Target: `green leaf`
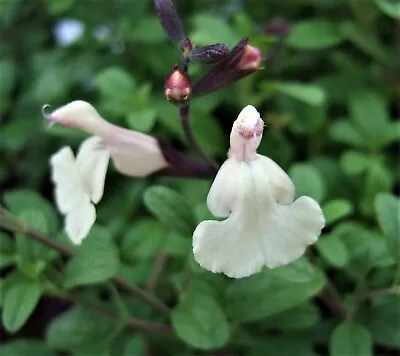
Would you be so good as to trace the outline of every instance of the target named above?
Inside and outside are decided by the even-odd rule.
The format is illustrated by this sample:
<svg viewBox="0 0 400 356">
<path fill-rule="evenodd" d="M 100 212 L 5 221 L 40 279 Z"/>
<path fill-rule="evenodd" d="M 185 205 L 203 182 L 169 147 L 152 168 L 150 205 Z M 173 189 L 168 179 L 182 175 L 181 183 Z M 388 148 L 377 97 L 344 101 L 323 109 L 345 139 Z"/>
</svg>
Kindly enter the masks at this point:
<svg viewBox="0 0 400 356">
<path fill-rule="evenodd" d="M 262 85 L 262 90 L 269 91 L 275 91 L 285 95 L 289 96 L 298 100 L 306 104 L 313 106 L 319 106 L 324 103 L 326 98 L 324 90 L 320 87 L 315 85 L 297 82 L 267 82 Z"/>
<path fill-rule="evenodd" d="M 290 46 L 297 49 L 312 50 L 320 50 L 339 45 L 344 39 L 334 22 L 323 20 L 310 20 L 296 23 L 291 30 L 287 42 Z"/>
<path fill-rule="evenodd" d="M 146 17 L 141 19 L 136 23 L 134 28 L 131 33 L 131 37 L 132 41 L 147 44 L 145 45 L 157 44 L 164 41 L 167 37 L 157 18 L 153 16 L 151 17 Z"/>
<path fill-rule="evenodd" d="M 222 347 L 228 342 L 230 335 L 229 325 L 225 316 L 222 310 L 215 300 L 209 295 L 194 293 L 190 293 L 184 298 L 172 312 L 171 320 L 174 327 L 179 338 L 190 345 L 205 350 L 209 350 Z"/>
<path fill-rule="evenodd" d="M 280 278 L 287 280 L 291 282 L 307 282 L 314 279 L 316 273 L 315 269 L 309 261 L 305 257 L 301 257 L 295 261 L 281 267 L 276 268 L 269 270 L 269 274 L 277 276 Z"/>
<path fill-rule="evenodd" d="M 13 240 L 8 236 L 4 233 L 0 232 L 0 269 L 5 266 L 15 261 L 15 245 Z"/>
<path fill-rule="evenodd" d="M 43 291 L 43 286 L 34 281 L 27 279 L 21 279 L 8 287 L 5 293 L 3 305 L 3 314 L 2 312 L 3 323 L 6 330 L 12 333 L 16 332 L 23 326 L 34 310 L 39 301 Z"/>
<path fill-rule="evenodd" d="M 96 354 L 104 350 L 110 341 L 110 337 L 115 329 L 116 326 L 112 323 L 110 319 L 100 314 L 91 312 L 85 309 L 79 307 L 75 307 L 56 317 L 51 323 L 46 332 L 46 342 L 51 347 L 60 350 L 80 350 L 84 348 Z"/>
<path fill-rule="evenodd" d="M 359 132 L 354 126 L 353 123 L 349 122 L 346 120 L 338 120 L 332 124 L 329 132 L 331 139 L 335 141 L 340 142 L 356 147 L 364 147 L 366 146 L 361 134 Z"/>
<path fill-rule="evenodd" d="M 383 194 L 378 194 L 375 200 L 375 209 L 379 225 L 384 234 L 385 234 L 388 250 L 398 263 L 400 263 L 400 200 L 393 195 L 385 193 L 381 193 Z"/>
<path fill-rule="evenodd" d="M 228 315 L 234 320 L 241 322 L 247 322 L 259 320 L 285 311 L 303 303 L 307 300 L 321 291 L 324 285 L 325 281 L 324 275 L 319 271 L 315 269 L 308 279 L 301 282 L 294 282 L 287 279 L 279 277 L 269 271 L 265 271 L 249 277 L 231 282 L 227 290 L 225 303 Z"/>
<path fill-rule="evenodd" d="M 357 175 L 362 173 L 366 171 L 370 164 L 371 160 L 368 156 L 360 152 L 356 151 L 349 150 L 342 155 L 340 159 L 340 165 L 343 171 L 350 176 Z"/>
<path fill-rule="evenodd" d="M 0 61 L 0 76 L 1 80 L 0 87 L 0 112 L 5 112 L 10 102 L 9 96 L 15 85 L 17 69 L 13 61 L 9 58 L 5 58 Z"/>
<path fill-rule="evenodd" d="M 375 2 L 382 12 L 391 17 L 395 19 L 400 20 L 400 2 L 397 0 L 375 0 Z"/>
<path fill-rule="evenodd" d="M 343 199 L 335 199 L 337 200 L 332 200 L 324 204 L 322 208 L 325 219 L 327 225 L 331 224 L 339 220 L 352 214 L 353 210 L 353 206 L 351 202 L 347 200 Z"/>
<path fill-rule="evenodd" d="M 352 94 L 349 101 L 349 110 L 353 121 L 357 126 L 357 130 L 366 142 L 368 147 L 376 149 L 386 143 L 386 133 L 390 128 L 388 115 L 386 109 L 386 104 L 384 100 L 374 92 L 364 91 L 363 91 Z"/>
<path fill-rule="evenodd" d="M 373 355 L 372 343 L 372 339 L 369 330 L 363 326 L 359 324 L 352 322 L 344 322 L 335 328 L 332 334 L 330 342 L 330 356 L 341 356 L 345 355 L 358 356 L 366 356 Z"/>
<path fill-rule="evenodd" d="M 295 186 L 296 192 L 296 197 L 305 196 L 309 196 L 318 201 L 322 201 L 325 195 L 325 186 L 322 177 L 319 172 L 316 168 L 309 164 L 303 163 L 293 164 L 289 171 L 289 174 L 292 179 Z"/>
<path fill-rule="evenodd" d="M 310 327 L 318 323 L 320 319 L 320 315 L 319 310 L 313 303 L 307 302 L 286 311 L 270 317 L 263 320 L 262 323 L 266 325 L 270 328 L 282 330 L 294 330 L 305 329 Z"/>
<path fill-rule="evenodd" d="M 58 231 L 59 226 L 57 214 L 52 204 L 36 192 L 31 190 L 25 189 L 16 189 L 14 190 L 9 190 L 4 193 L 4 200 L 6 204 L 10 211 L 16 215 L 19 215 L 26 211 L 32 211 L 32 210 L 41 212 L 43 214 L 46 221 L 46 225 L 45 230 L 42 230 L 42 232 L 54 233 L 54 232 Z M 42 225 L 41 228 L 45 228 Z"/>
<path fill-rule="evenodd" d="M 151 108 L 143 108 L 145 109 L 131 111 L 127 117 L 127 121 L 129 125 L 132 129 L 137 130 L 143 132 L 150 132 L 153 128 L 156 122 L 157 117 L 157 113 L 155 109 Z"/>
<path fill-rule="evenodd" d="M 375 35 L 364 30 L 358 27 L 354 23 L 350 22 L 345 22 L 340 25 L 340 30 L 343 35 L 357 47 L 362 51 L 369 55 L 379 62 L 388 63 L 386 52 L 382 46 L 378 41 Z"/>
<path fill-rule="evenodd" d="M 12 341 L 0 345 L 0 354 L 3 356 L 28 356 L 32 355 L 49 356 L 56 356 L 58 355 L 42 342 L 37 340 L 16 340 Z"/>
<path fill-rule="evenodd" d="M 145 191 L 144 198 L 144 202 L 148 210 L 153 214 L 166 226 L 177 232 L 181 233 L 184 235 L 191 235 L 195 227 L 196 223 L 192 208 L 184 197 L 170 188 L 162 186 L 152 186 Z"/>
<path fill-rule="evenodd" d="M 107 230 L 94 226 L 86 238 L 81 246 L 77 250 L 77 255 L 70 260 L 66 268 L 63 283 L 65 288 L 71 288 L 80 285 L 94 284 L 106 281 L 115 276 L 118 272 L 120 267 L 119 254 L 117 246 L 111 241 Z"/>
<path fill-rule="evenodd" d="M 194 23 L 194 29 L 190 36 L 191 40 L 198 45 L 208 45 L 211 43 L 223 43 L 227 44 L 230 48 L 234 46 L 239 40 L 232 30 L 228 23 L 219 16 L 207 13 L 196 15 L 193 21 Z"/>
<path fill-rule="evenodd" d="M 134 92 L 136 86 L 134 81 L 127 71 L 120 67 L 109 67 L 98 74 L 96 78 L 96 82 L 100 92 L 104 97 L 123 97 L 130 93 Z"/>
<path fill-rule="evenodd" d="M 320 237 L 315 246 L 319 253 L 326 262 L 330 265 L 334 267 L 339 268 L 344 267 L 348 263 L 349 257 L 348 252 L 345 245 L 337 235 L 329 234 L 331 235 L 324 235 Z"/>
<path fill-rule="evenodd" d="M 387 296 L 381 297 L 381 301 L 378 303 L 372 298 L 373 305 L 366 313 L 366 321 L 365 323 L 371 332 L 375 341 L 380 344 L 389 347 L 400 349 L 400 339 L 398 336 L 400 333 L 400 308 L 398 307 L 400 302 L 400 296 L 396 295 Z"/>
<path fill-rule="evenodd" d="M 143 336 L 139 335 L 136 335 L 129 339 L 126 344 L 124 348 L 124 351 L 123 356 L 145 356 L 147 353 L 147 349 L 146 340 Z"/>
<path fill-rule="evenodd" d="M 143 259 L 151 259 L 160 249 L 163 245 L 166 238 L 166 230 L 162 224 L 157 220 L 148 218 L 136 222 L 123 236 L 121 250 L 121 257 L 128 262 L 134 263 L 135 261 Z"/>
</svg>

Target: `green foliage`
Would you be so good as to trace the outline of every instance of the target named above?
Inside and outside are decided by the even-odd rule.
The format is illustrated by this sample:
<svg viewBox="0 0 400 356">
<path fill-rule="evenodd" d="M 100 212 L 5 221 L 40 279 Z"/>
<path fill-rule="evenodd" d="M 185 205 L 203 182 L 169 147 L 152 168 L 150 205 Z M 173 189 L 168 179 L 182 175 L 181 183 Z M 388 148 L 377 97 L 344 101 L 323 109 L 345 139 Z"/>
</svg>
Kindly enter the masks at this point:
<svg viewBox="0 0 400 356">
<path fill-rule="evenodd" d="M 346 322 L 336 327 L 332 334 L 330 344 L 330 354 L 333 356 L 347 355 L 364 356 L 373 355 L 372 348 L 372 339 L 370 333 L 367 328 L 359 324 L 350 322 Z"/>
<path fill-rule="evenodd" d="M 103 118 L 114 124 L 155 136 L 177 149 L 201 160 L 189 147 L 176 108 L 164 98 L 164 81 L 173 65 L 180 62 L 181 48 L 166 37 L 149 0 L 98 1 L 56 0 L 49 1 L 11 0 L 0 2 L 0 204 L 14 216 L 6 223 L 0 209 L 0 262 L 0 316 L 6 339 L 0 346 L 0 355 L 13 356 L 70 354 L 77 356 L 99 356 L 233 354 L 254 356 L 393 355 L 400 351 L 400 238 L 399 173 L 398 146 L 400 141 L 397 36 L 395 28 L 400 16 L 400 4 L 398 0 L 174 1 L 186 31 L 196 46 L 225 42 L 230 49 L 246 35 L 266 58 L 278 40 L 270 31 L 269 23 L 276 15 L 292 24 L 282 49 L 271 62 L 261 62 L 262 69 L 233 85 L 200 98 L 192 98 L 189 124 L 201 148 L 220 163 L 226 158 L 231 126 L 240 110 L 248 103 L 257 107 L 266 124 L 259 152 L 276 161 L 293 179 L 296 197 L 306 195 L 319 201 L 327 223 L 318 240 L 294 263 L 237 280 L 207 271 L 194 260 L 191 237 L 199 221 L 213 218 L 205 202 L 212 181 L 153 176 L 145 178 L 121 176 L 110 163 L 103 198 L 96 206 L 97 222 L 80 246 L 73 245 L 65 234 L 63 217 L 55 203 L 48 158 L 63 146 L 77 147 L 88 134 L 58 125 L 47 129 L 39 108 L 50 103 L 52 110 L 75 99 L 91 102 Z M 69 44 L 59 42 L 56 29 L 65 18 L 81 21 L 84 33 Z M 35 322 L 31 317 L 40 300 L 51 320 Z M 190 63 L 192 84 L 209 68 L 206 64 Z M 62 253 L 39 242 L 47 237 L 53 245 L 67 249 Z M 160 324 L 171 326 L 169 332 L 146 332 Z M 31 329 L 46 337 L 33 341 Z M 32 231 L 40 234 L 33 240 Z"/>
</svg>

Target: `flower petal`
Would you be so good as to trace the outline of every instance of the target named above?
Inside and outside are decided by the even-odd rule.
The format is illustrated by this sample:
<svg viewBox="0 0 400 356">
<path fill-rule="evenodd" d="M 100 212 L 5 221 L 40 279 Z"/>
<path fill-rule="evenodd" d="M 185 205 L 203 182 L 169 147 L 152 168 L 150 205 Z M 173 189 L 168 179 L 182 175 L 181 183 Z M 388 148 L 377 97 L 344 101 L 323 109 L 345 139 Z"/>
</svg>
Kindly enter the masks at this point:
<svg viewBox="0 0 400 356">
<path fill-rule="evenodd" d="M 79 245 L 81 244 L 83 239 L 87 236 L 96 219 L 96 211 L 94 205 L 89 202 L 86 202 L 78 207 L 67 215 L 65 221 L 65 229 L 70 239 L 74 244 Z"/>
<path fill-rule="evenodd" d="M 74 210 L 82 204 L 86 202 L 90 202 L 90 198 L 81 179 L 77 164 L 76 163 L 74 155 L 70 147 L 64 147 L 51 156 L 50 162 L 51 168 L 51 177 L 55 187 L 55 198 L 58 209 L 62 214 L 67 214 Z"/>
<path fill-rule="evenodd" d="M 247 184 L 246 180 L 252 178 L 248 176 L 245 162 L 234 160 L 236 159 L 228 159 L 223 163 L 216 176 L 207 197 L 207 204 L 210 211 L 215 217 L 222 218 L 228 217 L 232 209 L 233 204 L 237 200 L 237 196 L 241 194 L 240 192 L 243 186 Z"/>
<path fill-rule="evenodd" d="M 90 194 L 92 202 L 96 204 L 101 200 L 104 190 L 104 186 L 110 155 L 110 154 L 102 139 L 94 136 L 87 139 L 82 143 L 79 149 L 76 160 L 82 180 L 88 193 Z"/>
</svg>

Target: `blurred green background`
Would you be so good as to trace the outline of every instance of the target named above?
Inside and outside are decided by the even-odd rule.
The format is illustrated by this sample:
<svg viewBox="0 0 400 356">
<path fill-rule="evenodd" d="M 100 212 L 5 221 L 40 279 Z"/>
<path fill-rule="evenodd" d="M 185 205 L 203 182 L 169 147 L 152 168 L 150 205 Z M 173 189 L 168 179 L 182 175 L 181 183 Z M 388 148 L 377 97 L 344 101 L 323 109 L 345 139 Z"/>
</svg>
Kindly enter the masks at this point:
<svg viewBox="0 0 400 356">
<path fill-rule="evenodd" d="M 268 22 L 279 17 L 292 24 L 290 34 L 273 63 L 230 87 L 193 100 L 191 122 L 195 136 L 207 152 L 221 162 L 226 158 L 230 128 L 242 108 L 249 104 L 256 106 L 267 124 L 259 152 L 272 158 L 290 174 L 296 186 L 297 195 L 309 195 L 321 203 L 328 224 L 317 244 L 308 250 L 312 264 L 304 258 L 278 270 L 267 270 L 244 280 L 234 280 L 202 270 L 191 256 L 191 233 L 199 221 L 210 217 L 205 200 L 211 182 L 166 178 L 138 179 L 121 176 L 110 167 L 103 200 L 97 207 L 98 221 L 79 251 L 80 255 L 68 261 L 22 234 L 0 233 L 0 304 L 3 302 L 1 355 L 10 356 L 70 354 L 75 355 L 277 355 L 284 356 L 327 355 L 342 356 L 393 355 L 400 350 L 400 299 L 397 287 L 400 281 L 399 202 L 398 197 L 399 169 L 400 37 L 400 2 L 396 0 L 175 0 L 175 4 L 190 38 L 199 45 L 221 42 L 232 48 L 243 36 L 250 36 L 250 43 L 267 54 L 277 39 L 267 34 Z M 90 101 L 107 120 L 122 126 L 154 135 L 189 153 L 175 107 L 164 99 L 164 81 L 174 63 L 180 63 L 180 49 L 168 40 L 156 18 L 151 0 L 36 0 L 0 0 L 0 167 L 1 203 L 20 219 L 66 244 L 61 216 L 55 211 L 48 157 L 65 144 L 76 148 L 85 136 L 82 132 L 55 126 L 48 130 L 39 110 L 44 103 L 56 107 L 76 99 Z M 170 317 L 164 317 L 141 302 L 111 286 L 109 279 L 117 274 L 150 291 L 172 308 L 171 320 L 175 331 L 170 335 L 142 333 L 126 327 L 122 318 L 113 320 L 52 297 L 44 285 L 53 266 L 57 266 L 59 287 L 103 305 L 119 314 L 169 323 Z M 194 63 L 189 72 L 196 79 L 208 68 Z"/>
</svg>

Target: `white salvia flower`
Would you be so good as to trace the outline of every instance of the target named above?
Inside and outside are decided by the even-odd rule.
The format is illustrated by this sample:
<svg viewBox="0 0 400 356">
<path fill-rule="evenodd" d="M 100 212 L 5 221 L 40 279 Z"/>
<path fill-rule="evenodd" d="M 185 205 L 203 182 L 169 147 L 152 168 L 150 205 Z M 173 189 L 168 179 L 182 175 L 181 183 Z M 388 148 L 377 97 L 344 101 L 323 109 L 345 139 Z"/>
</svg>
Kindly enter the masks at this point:
<svg viewBox="0 0 400 356">
<path fill-rule="evenodd" d="M 55 186 L 55 197 L 58 208 L 65 217 L 65 229 L 72 242 L 79 245 L 87 235 L 96 218 L 96 213 L 94 205 L 100 201 L 103 195 L 106 174 L 110 158 L 112 159 L 117 170 L 126 175 L 140 177 L 146 176 L 169 166 L 162 153 L 156 139 L 150 136 L 113 125 L 103 119 L 91 104 L 83 101 L 74 101 L 56 110 L 50 114 L 44 114 L 52 123 L 58 123 L 64 126 L 80 129 L 95 135 L 83 141 L 79 149 L 76 159 L 70 147 L 63 147 L 51 157 L 50 162 L 52 170 L 52 180 Z"/>
<path fill-rule="evenodd" d="M 221 272 L 232 278 L 241 278 L 259 272 L 263 266 L 274 268 L 290 263 L 304 254 L 306 247 L 310 244 L 315 243 L 325 223 L 319 204 L 311 198 L 303 196 L 294 201 L 295 188 L 289 176 L 270 158 L 260 155 L 256 152 L 262 137 L 264 123 L 256 109 L 249 105 L 243 109 L 234 123 L 230 137 L 230 148 L 227 159 L 220 168 L 208 194 L 207 203 L 210 211 L 216 218 L 226 218 L 221 221 L 204 221 L 199 224 L 193 234 L 193 249 L 194 257 L 201 266 L 213 272 Z"/>
</svg>

